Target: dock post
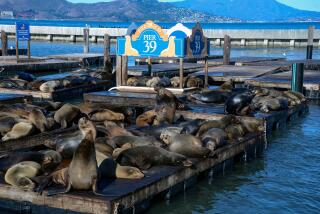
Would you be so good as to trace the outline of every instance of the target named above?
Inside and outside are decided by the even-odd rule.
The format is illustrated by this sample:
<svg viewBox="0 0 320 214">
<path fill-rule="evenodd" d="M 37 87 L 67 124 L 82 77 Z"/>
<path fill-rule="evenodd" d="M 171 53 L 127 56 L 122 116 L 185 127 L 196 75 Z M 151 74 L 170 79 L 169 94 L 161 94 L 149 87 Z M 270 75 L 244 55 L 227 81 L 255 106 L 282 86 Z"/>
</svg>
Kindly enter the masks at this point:
<svg viewBox="0 0 320 214">
<path fill-rule="evenodd" d="M 179 71 L 180 77 L 180 84 L 179 82 L 180 89 L 183 89 L 183 82 L 184 74 L 183 76 L 184 67 L 183 69 L 184 65 L 184 59 L 181 57 L 179 60 L 180 67 Z"/>
<path fill-rule="evenodd" d="M 121 85 L 127 85 L 128 73 L 128 56 L 122 56 L 122 62 L 121 77 Z"/>
<path fill-rule="evenodd" d="M 308 36 L 307 51 L 307 60 L 312 59 L 313 51 L 313 46 L 314 36 L 314 32 L 315 26 L 309 26 L 308 31 Z"/>
<path fill-rule="evenodd" d="M 7 42 L 8 38 L 6 33 L 3 29 L 1 32 L 2 51 L 2 56 L 6 56 L 7 54 L 8 43 Z"/>
<path fill-rule="evenodd" d="M 263 45 L 266 47 L 268 47 L 269 43 L 269 40 L 268 39 L 264 39 Z"/>
<path fill-rule="evenodd" d="M 224 48 L 223 63 L 225 65 L 229 65 L 230 63 L 230 57 L 231 45 L 231 41 L 229 36 L 227 35 L 225 35 L 224 38 Z"/>
<path fill-rule="evenodd" d="M 208 86 L 208 56 L 206 56 L 205 59 L 205 81 L 204 88 L 206 88 L 207 90 Z"/>
<path fill-rule="evenodd" d="M 19 61 L 19 42 L 17 36 L 17 34 L 15 39 L 16 45 L 16 58 L 18 64 Z"/>
<path fill-rule="evenodd" d="M 148 73 L 150 73 L 151 75 L 152 69 L 152 62 L 150 57 L 149 56 L 147 60 L 148 68 Z"/>
<path fill-rule="evenodd" d="M 31 58 L 31 43 L 30 38 L 27 42 L 28 50 L 27 51 L 29 61 Z"/>
<path fill-rule="evenodd" d="M 119 86 L 121 86 L 122 77 L 121 72 L 122 74 L 122 57 L 121 55 L 117 55 L 116 60 L 116 84 L 117 88 Z"/>
<path fill-rule="evenodd" d="M 76 35 L 71 35 L 70 37 L 70 41 L 74 43 L 76 43 Z"/>
<path fill-rule="evenodd" d="M 110 55 L 110 38 L 108 34 L 105 34 L 104 37 L 104 61 L 103 63 L 104 69 L 106 72 L 111 74 L 113 69 L 113 67 Z"/>
<path fill-rule="evenodd" d="M 84 52 L 85 54 L 89 53 L 89 28 L 85 28 L 83 29 L 84 35 Z"/>
<path fill-rule="evenodd" d="M 304 63 L 294 63 L 292 66 L 292 71 L 291 86 L 291 90 L 294 91 L 298 92 L 303 93 L 303 86 L 304 68 Z"/>
</svg>

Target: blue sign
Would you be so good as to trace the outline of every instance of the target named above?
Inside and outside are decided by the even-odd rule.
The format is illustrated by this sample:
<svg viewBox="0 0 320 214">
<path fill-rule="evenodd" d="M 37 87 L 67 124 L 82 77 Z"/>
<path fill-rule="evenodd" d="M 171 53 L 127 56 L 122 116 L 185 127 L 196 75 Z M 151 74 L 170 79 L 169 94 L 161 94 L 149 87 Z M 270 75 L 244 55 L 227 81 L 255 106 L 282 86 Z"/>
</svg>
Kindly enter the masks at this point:
<svg viewBox="0 0 320 214">
<path fill-rule="evenodd" d="M 21 22 L 16 22 L 16 37 L 18 41 L 29 41 L 30 39 L 30 27 L 29 23 Z"/>
<path fill-rule="evenodd" d="M 184 49 L 185 39 L 177 39 L 174 37 L 168 37 L 161 28 L 161 27 L 155 24 L 151 21 L 147 21 L 146 23 L 140 26 L 132 36 L 126 34 L 125 38 L 118 38 L 117 43 L 117 54 L 120 55 L 130 56 L 153 57 L 184 57 Z"/>
<path fill-rule="evenodd" d="M 209 44 L 207 38 L 204 36 L 203 31 L 199 23 L 197 23 L 197 24 L 192 30 L 192 34 L 187 43 L 187 55 L 190 57 L 204 57 L 209 55 Z"/>
</svg>

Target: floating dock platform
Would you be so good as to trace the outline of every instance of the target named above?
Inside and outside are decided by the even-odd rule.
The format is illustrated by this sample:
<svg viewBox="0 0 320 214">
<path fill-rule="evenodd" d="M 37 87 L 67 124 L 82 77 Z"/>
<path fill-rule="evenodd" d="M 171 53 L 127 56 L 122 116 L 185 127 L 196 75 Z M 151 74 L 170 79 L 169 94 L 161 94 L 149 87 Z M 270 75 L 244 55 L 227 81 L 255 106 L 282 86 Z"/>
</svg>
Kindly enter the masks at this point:
<svg viewBox="0 0 320 214">
<path fill-rule="evenodd" d="M 180 59 L 176 57 L 167 57 L 165 58 L 151 58 L 151 63 L 154 64 L 170 64 L 179 63 L 179 61 Z M 203 61 L 204 59 L 200 57 L 200 58 L 195 57 L 191 58 L 185 57 L 184 59 L 184 63 L 196 63 L 199 61 Z M 149 60 L 148 58 L 136 58 L 135 61 L 135 65 L 147 65 Z M 210 60 L 215 59 L 221 59 L 224 57 L 221 55 L 210 55 L 212 56 L 208 56 L 209 61 Z"/>
<path fill-rule="evenodd" d="M 162 199 L 168 199 L 178 193 L 194 185 L 200 179 L 204 177 L 211 177 L 229 168 L 235 163 L 241 160 L 249 160 L 262 154 L 266 147 L 266 139 L 265 132 L 259 133 L 251 133 L 245 136 L 243 141 L 237 142 L 229 142 L 228 145 L 216 150 L 217 157 L 204 159 L 192 159 L 195 166 L 194 168 L 187 168 L 175 166 L 168 166 L 154 167 L 147 171 L 144 178 L 140 180 L 128 180 L 124 179 L 108 180 L 101 181 L 99 186 L 105 196 L 96 196 L 92 192 L 84 191 L 71 191 L 70 193 L 48 197 L 46 190 L 43 195 L 32 192 L 26 192 L 6 184 L 0 179 L 0 207 L 17 212 L 40 213 L 64 213 L 68 212 L 77 213 L 132 213 L 145 211 L 155 201 Z M 192 116 L 186 113 L 185 117 L 188 118 L 188 116 L 208 119 L 206 120 L 221 118 L 221 115 L 213 115 L 193 113 Z M 258 120 L 263 125 L 265 125 L 264 120 L 251 118 L 247 118 L 250 120 Z M 182 116 L 185 113 L 181 112 Z"/>
<path fill-rule="evenodd" d="M 292 73 L 293 72 L 289 71 L 288 72 L 284 72 L 276 74 L 271 74 L 260 77 L 252 78 L 245 81 L 245 85 L 246 84 L 252 87 L 261 87 L 266 88 L 285 89 L 290 90 L 291 88 L 291 83 Z M 305 89 L 307 99 L 320 99 L 320 72 L 318 71 L 307 70 L 305 71 L 304 72 L 304 81 L 303 85 Z"/>
<path fill-rule="evenodd" d="M 285 58 L 267 57 L 232 57 L 230 60 L 230 65 L 238 65 L 236 66 L 246 65 L 252 63 L 270 63 L 272 64 L 274 62 L 281 62 L 287 59 Z M 218 65 L 223 65 L 223 59 L 209 59 L 208 62 L 209 65 L 220 66 Z M 200 61 L 199 63 L 204 63 L 204 61 Z"/>
</svg>

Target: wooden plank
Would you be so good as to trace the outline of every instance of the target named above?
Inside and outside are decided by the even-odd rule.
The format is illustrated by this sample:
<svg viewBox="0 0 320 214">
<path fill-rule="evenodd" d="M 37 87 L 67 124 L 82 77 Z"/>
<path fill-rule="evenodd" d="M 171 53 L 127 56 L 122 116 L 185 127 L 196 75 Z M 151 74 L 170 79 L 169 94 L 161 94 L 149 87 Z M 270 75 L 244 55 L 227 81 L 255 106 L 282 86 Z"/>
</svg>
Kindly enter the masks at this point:
<svg viewBox="0 0 320 214">
<path fill-rule="evenodd" d="M 160 57 L 154 57 L 156 58 L 152 58 L 152 64 L 172 64 L 179 63 L 179 58 L 173 57 L 175 58 L 171 57 L 162 58 Z M 193 58 L 185 57 L 184 58 L 184 62 L 189 63 L 196 63 L 199 61 L 205 60 L 203 59 L 205 58 L 197 57 Z M 136 58 L 135 60 L 135 64 L 138 65 L 146 65 L 148 62 L 148 58 Z M 221 59 L 224 57 L 221 55 L 212 55 L 208 56 L 208 59 Z"/>
<path fill-rule="evenodd" d="M 267 62 L 274 62 L 281 61 L 285 60 L 285 58 L 269 57 L 251 57 L 245 56 L 243 57 L 234 57 L 230 58 L 230 65 L 235 65 L 239 66 L 244 65 L 247 63 Z M 207 62 L 211 65 L 215 65 L 215 66 L 219 65 L 223 65 L 223 59 L 212 59 Z"/>
<path fill-rule="evenodd" d="M 285 70 L 291 70 L 291 68 L 292 64 L 297 63 L 304 63 L 305 65 L 305 70 L 320 70 L 320 60 L 317 60 L 313 59 L 311 60 L 295 60 L 269 61 L 250 62 L 241 63 L 243 64 L 241 65 L 252 66 L 277 66 L 281 67 Z"/>
<path fill-rule="evenodd" d="M 29 95 L 37 99 L 46 99 L 56 101 L 61 101 L 69 99 L 71 97 L 75 98 L 80 97 L 86 92 L 90 92 L 94 91 L 105 90 L 109 89 L 112 85 L 113 84 L 109 81 L 103 81 L 93 85 L 83 85 L 71 87 L 63 89 L 55 90 L 57 91 L 47 93 L 39 91 L 26 90 L 22 90 L 5 88 L 0 88 L 1 93 L 8 94 L 12 94 Z"/>
<path fill-rule="evenodd" d="M 270 87 L 287 89 L 291 89 L 291 77 L 292 73 L 293 72 L 289 71 L 288 72 L 284 72 L 276 74 L 272 74 L 261 77 L 253 78 L 246 80 L 245 83 L 251 86 L 260 87 L 265 87 L 270 88 Z M 320 89 L 320 72 L 307 70 L 305 71 L 304 72 L 304 87 L 308 90 L 312 90 L 319 91 Z"/>
<path fill-rule="evenodd" d="M 274 66 L 242 66 L 222 65 L 224 66 L 213 67 L 209 68 L 208 74 L 210 79 L 214 81 L 223 81 L 233 80 L 237 82 L 243 82 L 247 79 L 275 73 L 280 72 L 280 67 Z M 200 71 L 192 74 L 190 75 L 195 76 L 200 76 L 200 77 L 205 75 L 205 71 Z"/>
<path fill-rule="evenodd" d="M 229 36 L 227 35 L 225 35 L 224 38 L 224 48 L 223 63 L 224 65 L 228 65 L 230 64 L 230 60 L 231 44 L 231 40 Z"/>
</svg>

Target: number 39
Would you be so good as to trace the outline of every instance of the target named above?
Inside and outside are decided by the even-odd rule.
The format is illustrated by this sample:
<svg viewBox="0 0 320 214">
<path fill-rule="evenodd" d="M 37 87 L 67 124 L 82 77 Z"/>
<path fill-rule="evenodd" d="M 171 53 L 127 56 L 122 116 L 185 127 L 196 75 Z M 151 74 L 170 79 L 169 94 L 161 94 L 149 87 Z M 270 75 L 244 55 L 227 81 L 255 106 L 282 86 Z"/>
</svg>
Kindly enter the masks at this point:
<svg viewBox="0 0 320 214">
<path fill-rule="evenodd" d="M 145 46 L 145 50 L 142 52 L 147 53 L 151 53 L 155 52 L 156 48 L 157 48 L 157 44 L 156 41 L 144 41 Z"/>
</svg>

